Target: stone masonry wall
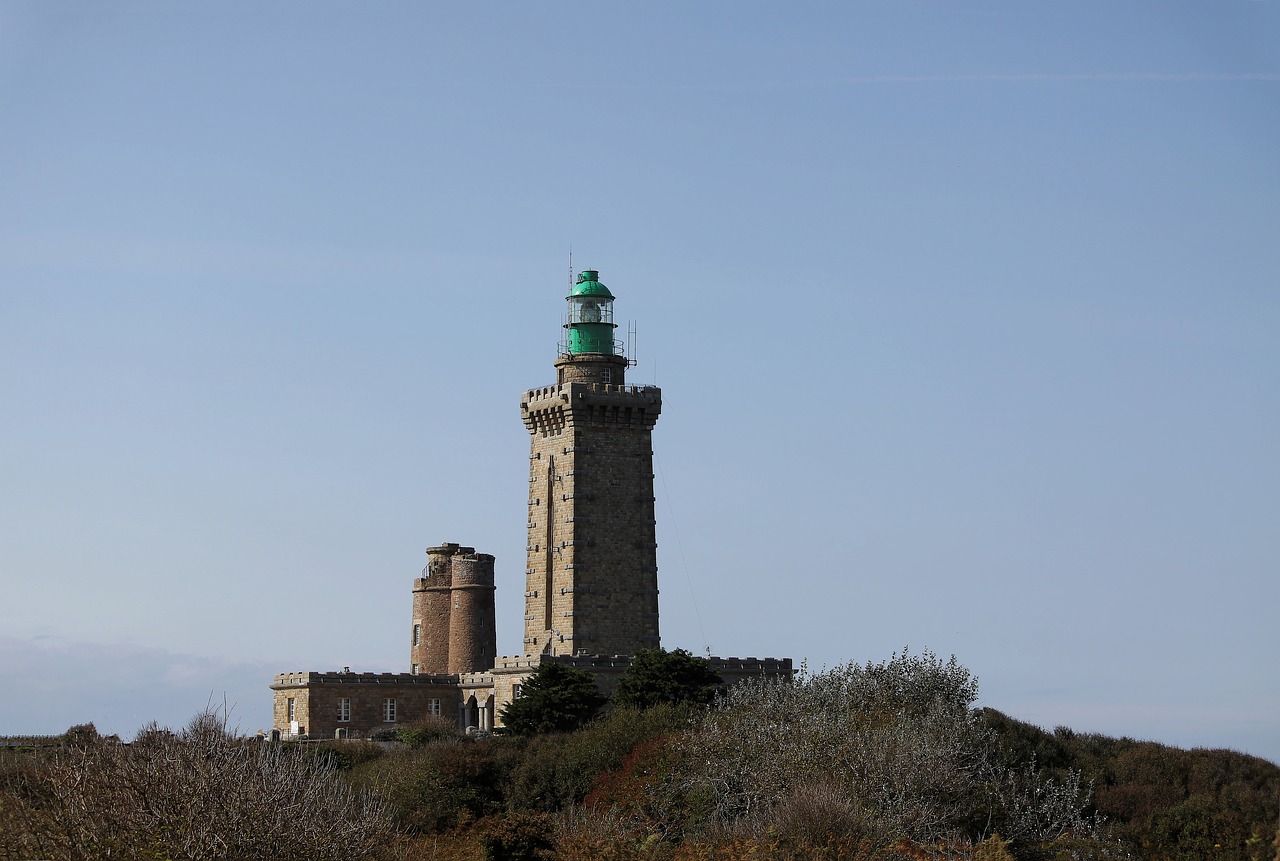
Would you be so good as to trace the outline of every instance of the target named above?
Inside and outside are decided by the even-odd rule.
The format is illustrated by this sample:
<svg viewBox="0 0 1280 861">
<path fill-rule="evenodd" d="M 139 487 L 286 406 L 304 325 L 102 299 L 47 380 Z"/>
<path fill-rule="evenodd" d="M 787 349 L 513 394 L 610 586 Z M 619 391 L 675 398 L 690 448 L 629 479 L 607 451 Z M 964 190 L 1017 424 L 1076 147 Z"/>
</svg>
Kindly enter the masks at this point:
<svg viewBox="0 0 1280 861">
<path fill-rule="evenodd" d="M 302 732 L 313 738 L 334 738 L 337 728 L 346 728 L 352 737 L 363 737 L 380 728 L 404 726 L 427 717 L 433 700 L 438 700 L 442 718 L 456 721 L 462 696 L 456 676 L 359 673 L 306 673 L 280 673 L 272 687 L 274 694 L 274 727 L 288 733 L 287 699 L 295 698 L 295 713 Z M 395 700 L 395 721 L 384 721 L 384 702 L 389 699 Z M 349 700 L 349 720 L 339 720 L 341 699 Z"/>
<path fill-rule="evenodd" d="M 659 646 L 656 550 L 651 432 L 661 410 L 661 391 L 655 387 L 631 387 L 574 382 L 528 391 L 522 399 L 522 416 L 531 435 L 530 482 L 526 577 L 525 651 L 537 654 L 624 654 Z M 580 355 L 570 363 L 579 371 L 586 364 Z"/>
<path fill-rule="evenodd" d="M 473 548 L 451 543 L 427 549 L 428 563 L 423 577 L 414 580 L 412 617 L 411 666 L 421 673 L 451 673 L 474 672 L 489 667 L 496 652 L 496 627 L 494 603 L 494 556 L 476 553 Z"/>
<path fill-rule="evenodd" d="M 452 557 L 451 602 L 448 672 L 453 673 L 470 673 L 485 670 L 492 666 L 496 655 L 494 556 L 487 554 L 466 554 Z"/>
</svg>

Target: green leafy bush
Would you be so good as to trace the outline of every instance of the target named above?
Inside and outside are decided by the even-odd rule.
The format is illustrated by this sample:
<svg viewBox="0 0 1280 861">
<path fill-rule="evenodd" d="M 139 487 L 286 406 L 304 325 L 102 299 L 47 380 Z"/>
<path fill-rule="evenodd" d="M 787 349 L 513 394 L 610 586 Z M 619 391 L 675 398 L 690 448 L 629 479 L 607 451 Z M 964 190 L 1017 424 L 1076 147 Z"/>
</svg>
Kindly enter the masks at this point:
<svg viewBox="0 0 1280 861">
<path fill-rule="evenodd" d="M 722 679 L 710 669 L 708 661 L 694 656 L 686 650 L 645 649 L 633 656 L 630 665 L 614 688 L 613 701 L 617 707 L 644 709 L 662 704 L 671 705 L 688 703 L 702 705 L 711 703 L 722 684 Z"/>
<path fill-rule="evenodd" d="M 541 735 L 529 739 L 511 773 L 507 790 L 509 808 L 554 811 L 580 804 L 602 774 L 621 767 L 625 757 L 640 744 L 656 736 L 687 728 L 691 716 L 687 709 L 667 705 L 641 711 L 633 709 L 618 709 L 574 733 Z"/>
<path fill-rule="evenodd" d="M 594 676 L 588 672 L 555 662 L 542 663 L 523 684 L 520 696 L 502 710 L 502 723 L 509 733 L 520 735 L 529 735 L 551 732 L 565 732 L 578 729 L 594 717 L 606 700 L 597 689 Z"/>
<path fill-rule="evenodd" d="M 365 740 L 346 740 L 344 741 L 328 741 L 306 745 L 304 755 L 310 757 L 317 768 L 334 771 L 348 771 L 360 764 L 381 758 L 387 753 L 381 745 Z"/>
<path fill-rule="evenodd" d="M 529 813 L 508 813 L 498 817 L 489 818 L 479 830 L 479 844 L 483 861 L 537 861 L 554 858 L 556 820 L 547 814 Z"/>
<path fill-rule="evenodd" d="M 350 775 L 357 786 L 377 791 L 387 802 L 398 826 L 410 834 L 435 833 L 459 826 L 501 809 L 502 799 L 500 785 L 503 768 L 500 760 L 495 755 L 495 740 L 482 741 L 458 740 L 431 744 L 415 749 L 401 750 L 355 768 Z"/>
<path fill-rule="evenodd" d="M 418 748 L 435 741 L 454 739 L 460 734 L 456 722 L 442 717 L 431 716 L 401 727 L 396 731 L 396 739 L 410 748 Z"/>
</svg>

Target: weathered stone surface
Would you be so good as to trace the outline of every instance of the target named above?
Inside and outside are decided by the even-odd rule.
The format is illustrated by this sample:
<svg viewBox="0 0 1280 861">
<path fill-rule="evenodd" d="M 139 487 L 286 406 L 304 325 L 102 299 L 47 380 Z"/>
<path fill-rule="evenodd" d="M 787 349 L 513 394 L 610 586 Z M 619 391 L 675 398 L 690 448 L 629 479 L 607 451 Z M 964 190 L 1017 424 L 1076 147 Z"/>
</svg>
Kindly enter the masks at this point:
<svg viewBox="0 0 1280 861">
<path fill-rule="evenodd" d="M 521 401 L 522 418 L 531 435 L 524 647 L 529 652 L 555 655 L 594 654 L 625 654 L 659 646 L 658 597 L 653 482 L 652 431 L 661 411 L 661 392 L 657 387 L 614 385 L 579 380 L 600 379 L 606 370 L 621 381 L 620 356 L 563 356 L 556 364 L 560 385 L 527 391 Z"/>
</svg>

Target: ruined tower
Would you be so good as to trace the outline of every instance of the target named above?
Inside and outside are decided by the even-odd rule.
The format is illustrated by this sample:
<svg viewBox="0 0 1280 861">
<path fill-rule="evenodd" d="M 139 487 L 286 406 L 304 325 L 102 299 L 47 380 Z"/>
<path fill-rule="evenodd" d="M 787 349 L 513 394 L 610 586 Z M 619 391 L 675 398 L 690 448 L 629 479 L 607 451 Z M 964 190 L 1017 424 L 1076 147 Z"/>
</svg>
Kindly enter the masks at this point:
<svg viewBox="0 0 1280 861">
<path fill-rule="evenodd" d="M 526 653 L 624 655 L 659 646 L 656 540 L 654 511 L 652 431 L 661 410 L 661 391 L 655 386 L 626 386 L 625 376 L 629 363 L 614 332 L 613 297 L 594 269 L 581 272 L 567 299 L 566 339 L 560 344 L 555 385 L 526 391 L 521 400 L 522 419 L 531 436 L 524 648 Z"/>
<path fill-rule="evenodd" d="M 411 646 L 411 664 L 414 673 L 463 673 L 480 671 L 493 666 L 496 648 L 494 557 L 457 544 L 427 548 L 428 562 L 422 576 L 414 581 Z"/>
</svg>

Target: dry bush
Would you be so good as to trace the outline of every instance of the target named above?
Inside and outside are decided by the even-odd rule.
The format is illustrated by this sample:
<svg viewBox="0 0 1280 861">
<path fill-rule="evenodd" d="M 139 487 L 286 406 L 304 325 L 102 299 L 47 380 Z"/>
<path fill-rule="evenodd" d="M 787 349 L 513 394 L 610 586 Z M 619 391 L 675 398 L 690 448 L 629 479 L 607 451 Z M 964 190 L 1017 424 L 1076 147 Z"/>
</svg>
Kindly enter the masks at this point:
<svg viewBox="0 0 1280 861">
<path fill-rule="evenodd" d="M 556 838 L 557 861 L 576 861 L 580 859 L 596 861 L 666 861 L 672 857 L 674 845 L 664 840 L 661 832 L 652 827 L 652 823 L 616 807 L 570 808 L 561 814 Z"/>
<path fill-rule="evenodd" d="M 839 787 L 828 783 L 817 783 L 798 787 L 789 796 L 746 824 L 754 837 L 772 836 L 785 845 L 829 850 L 833 857 L 869 857 L 876 847 L 883 846 L 888 836 L 883 825 L 868 811 Z"/>
<path fill-rule="evenodd" d="M 917 657 L 904 652 L 881 664 L 847 664 L 815 675 L 803 674 L 793 683 L 769 681 L 732 687 L 698 731 L 686 737 L 683 746 L 687 760 L 699 769 L 689 782 L 713 793 L 716 820 L 727 822 L 766 814 L 804 787 L 822 782 L 836 787 L 891 835 L 926 841 L 948 836 L 993 776 L 991 735 L 970 708 L 977 692 L 976 680 L 953 659 L 944 663 L 929 652 Z"/>
<path fill-rule="evenodd" d="M 324 771 L 286 747 L 250 742 L 229 732 L 219 712 L 205 712 L 177 734 L 149 726 L 132 745 L 97 742 L 59 752 L 26 777 L 25 785 L 7 787 L 21 809 L 18 829 L 9 821 L 0 833 L 0 857 L 35 857 L 62 860 L 129 858 L 199 859 L 213 861 L 245 861 L 264 858 L 318 861 L 376 858 L 391 832 L 389 818 L 378 800 L 352 791 L 337 775 Z"/>
</svg>

